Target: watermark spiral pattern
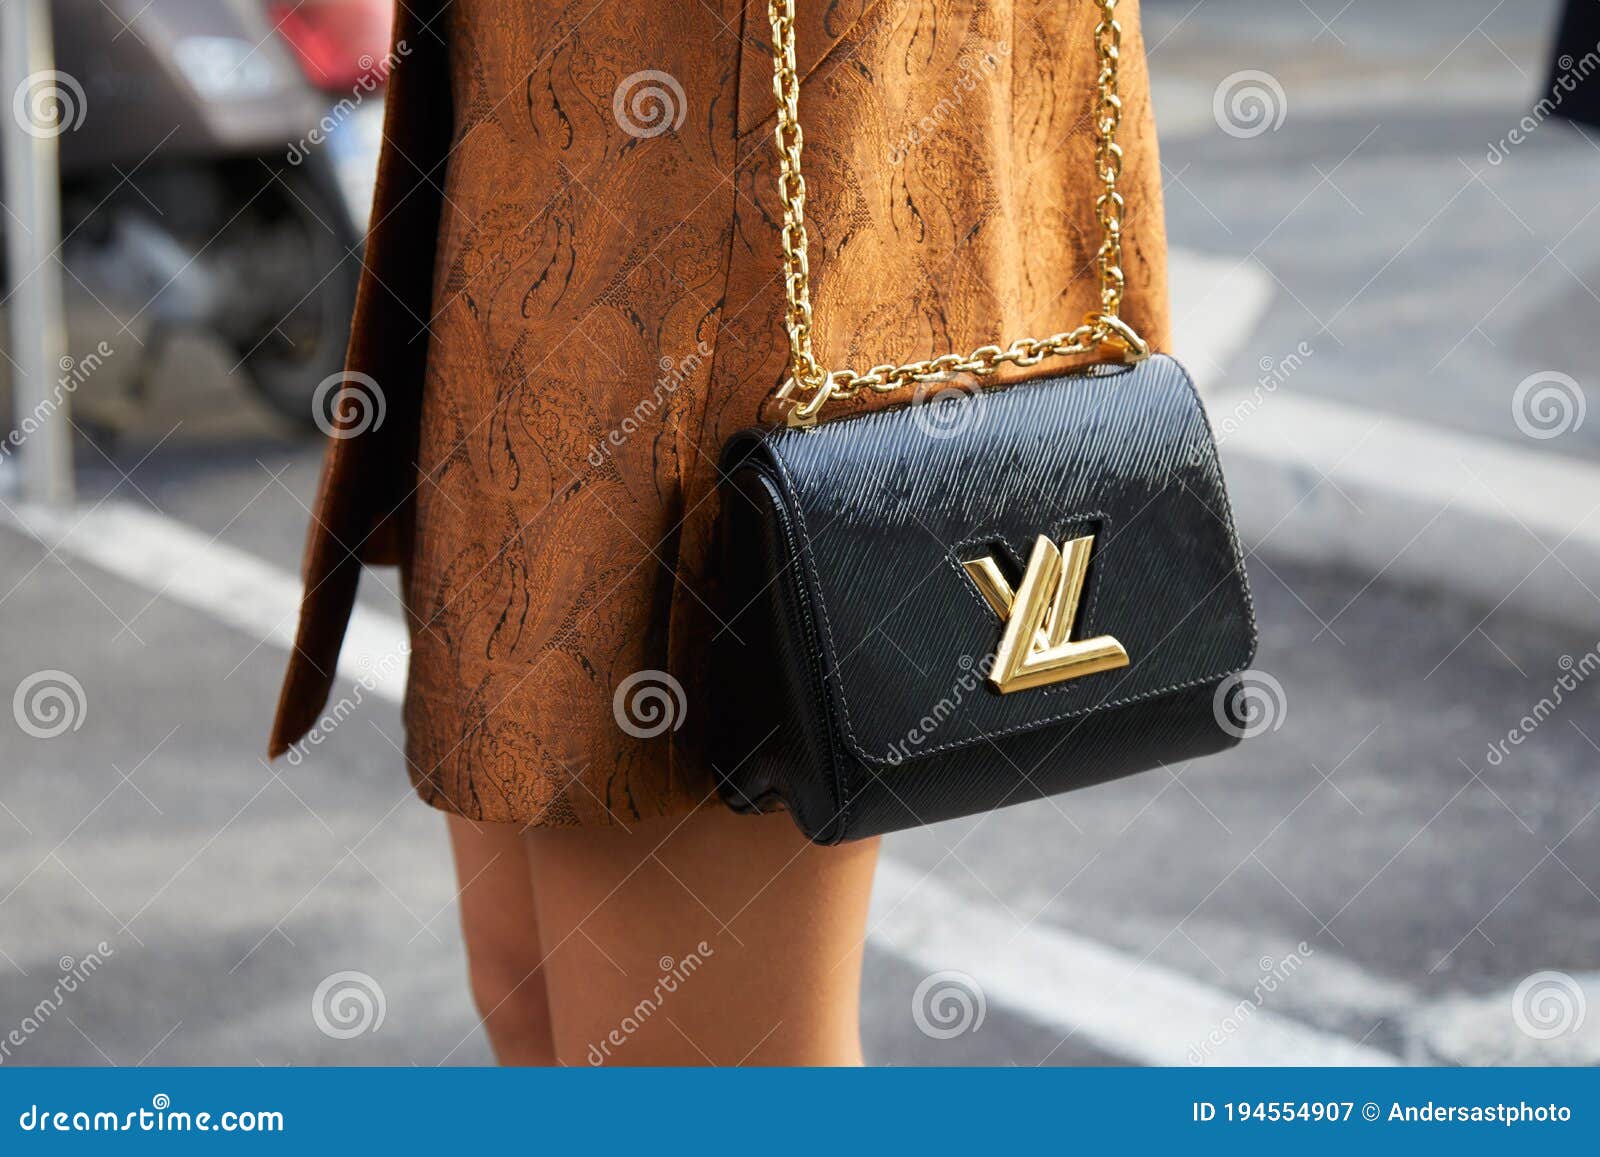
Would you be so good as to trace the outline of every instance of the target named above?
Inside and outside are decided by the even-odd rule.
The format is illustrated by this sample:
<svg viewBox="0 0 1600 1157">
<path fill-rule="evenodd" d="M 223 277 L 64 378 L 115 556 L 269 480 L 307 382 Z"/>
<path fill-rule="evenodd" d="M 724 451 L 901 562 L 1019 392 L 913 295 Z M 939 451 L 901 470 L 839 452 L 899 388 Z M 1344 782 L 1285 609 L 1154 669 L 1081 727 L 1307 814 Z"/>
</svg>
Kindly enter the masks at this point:
<svg viewBox="0 0 1600 1157">
<path fill-rule="evenodd" d="M 380 983 L 370 975 L 360 971 L 346 970 L 330 974 L 319 983 L 313 995 L 311 1007 L 313 1020 L 319 1030 L 332 1039 L 345 1040 L 380 1030 L 386 1015 L 386 998 Z"/>
<path fill-rule="evenodd" d="M 47 139 L 55 138 L 81 127 L 87 115 L 87 100 L 85 90 L 79 81 L 69 74 L 54 70 L 43 70 L 26 76 L 13 93 L 13 113 L 16 124 L 33 137 Z"/>
<path fill-rule="evenodd" d="M 686 694 L 681 683 L 668 672 L 652 669 L 634 672 L 620 683 L 613 696 L 613 713 L 618 726 L 627 734 L 640 739 L 653 738 L 681 727 L 687 712 Z"/>
<path fill-rule="evenodd" d="M 913 393 L 912 404 L 913 418 L 919 428 L 932 439 L 946 440 L 981 427 L 987 408 L 987 399 L 984 389 L 973 379 L 942 378 L 918 383 Z"/>
<path fill-rule="evenodd" d="M 1274 676 L 1262 670 L 1251 668 L 1232 675 L 1219 684 L 1213 696 L 1213 711 L 1216 722 L 1227 733 L 1241 739 L 1250 739 L 1281 728 L 1287 713 L 1287 699 L 1283 686 Z"/>
<path fill-rule="evenodd" d="M 1586 1012 L 1586 998 L 1582 987 L 1574 977 L 1564 972 L 1547 970 L 1532 973 L 1518 985 L 1511 998 L 1511 1011 L 1514 1022 L 1523 1033 L 1536 1040 L 1549 1040 L 1578 1032 L 1584 1023 Z"/>
<path fill-rule="evenodd" d="M 1548 440 L 1580 428 L 1586 415 L 1586 396 L 1580 384 L 1571 376 L 1557 371 L 1540 371 L 1523 379 L 1514 390 L 1512 401 L 1513 420 L 1520 432 L 1533 439 Z"/>
<path fill-rule="evenodd" d="M 87 714 L 87 697 L 81 682 L 68 672 L 55 669 L 37 671 L 23 679 L 14 692 L 13 712 L 16 723 L 29 736 L 39 739 L 50 739 L 82 728 Z"/>
<path fill-rule="evenodd" d="M 382 426 L 386 416 L 386 398 L 376 380 L 364 373 L 353 371 L 342 371 L 328 376 L 316 388 L 312 396 L 313 418 L 319 429 L 329 437 L 341 440 L 353 438 Z"/>
<path fill-rule="evenodd" d="M 956 970 L 944 970 L 930 974 L 917 985 L 912 998 L 912 1017 L 919 1030 L 931 1039 L 948 1040 L 981 1029 L 986 1013 L 986 996 L 979 982 L 970 974 Z"/>
<path fill-rule="evenodd" d="M 1229 74 L 1218 85 L 1213 94 L 1213 115 L 1217 124 L 1227 135 L 1239 139 L 1250 139 L 1280 128 L 1286 118 L 1288 104 L 1286 92 L 1275 76 L 1262 70 L 1246 69 Z"/>
<path fill-rule="evenodd" d="M 613 94 L 613 115 L 620 127 L 631 136 L 643 139 L 655 137 L 677 129 L 683 124 L 688 109 L 683 86 L 671 74 L 658 70 L 643 70 L 624 77 Z"/>
</svg>

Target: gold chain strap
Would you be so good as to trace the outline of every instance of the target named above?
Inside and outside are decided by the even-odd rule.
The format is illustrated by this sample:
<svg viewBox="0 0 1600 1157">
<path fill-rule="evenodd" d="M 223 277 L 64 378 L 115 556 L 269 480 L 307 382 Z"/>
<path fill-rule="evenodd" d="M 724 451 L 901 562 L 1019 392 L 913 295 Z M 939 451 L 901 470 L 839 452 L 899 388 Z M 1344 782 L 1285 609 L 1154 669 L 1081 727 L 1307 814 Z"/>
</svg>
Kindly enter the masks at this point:
<svg viewBox="0 0 1600 1157">
<path fill-rule="evenodd" d="M 883 394 L 911 384 L 942 379 L 953 373 L 994 374 L 1003 364 L 1030 367 L 1048 358 L 1085 354 L 1105 345 L 1127 361 L 1148 356 L 1148 346 L 1119 315 L 1124 285 L 1121 256 L 1122 197 L 1117 189 L 1124 154 L 1116 139 L 1121 113 L 1118 80 L 1121 27 L 1115 16 L 1117 0 L 1098 0 L 1101 14 L 1094 33 L 1098 67 L 1095 119 L 1097 176 L 1103 188 L 1095 201 L 1102 239 L 1097 258 L 1101 306 L 1075 329 L 1040 339 L 1020 337 L 1004 348 L 985 344 L 964 357 L 953 353 L 899 365 L 879 364 L 864 372 L 824 369 L 814 356 L 805 217 L 805 183 L 801 168 L 803 138 L 798 109 L 800 83 L 795 54 L 794 0 L 768 0 L 774 59 L 773 88 L 777 104 L 776 140 L 780 158 L 779 190 L 784 209 L 782 233 L 786 300 L 785 319 L 790 349 L 790 376 L 777 395 L 791 402 L 786 418 L 791 426 L 811 426 L 827 400 L 854 398 L 864 387 Z"/>
</svg>

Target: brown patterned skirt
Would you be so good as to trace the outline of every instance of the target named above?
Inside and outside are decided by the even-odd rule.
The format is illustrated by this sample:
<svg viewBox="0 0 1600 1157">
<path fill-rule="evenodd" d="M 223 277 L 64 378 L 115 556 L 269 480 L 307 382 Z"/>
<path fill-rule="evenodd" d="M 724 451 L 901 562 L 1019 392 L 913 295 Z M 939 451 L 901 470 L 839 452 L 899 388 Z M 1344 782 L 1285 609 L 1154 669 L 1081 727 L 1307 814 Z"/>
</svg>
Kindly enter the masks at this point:
<svg viewBox="0 0 1600 1157">
<path fill-rule="evenodd" d="M 785 371 L 766 4 L 724 0 L 664 5 L 454 0 L 429 32 L 447 37 L 455 133 L 442 173 L 443 203 L 436 258 L 415 494 L 401 558 L 414 647 L 405 712 L 411 778 L 428 803 L 477 819 L 548 825 L 604 824 L 683 812 L 714 797 L 701 750 L 713 694 L 702 660 L 718 625 L 716 575 L 707 561 L 717 505 L 715 457 L 729 434 L 757 419 Z M 825 363 L 867 364 L 1072 326 L 1095 301 L 1090 110 L 1095 5 L 1044 0 L 843 0 L 802 5 L 799 26 L 817 342 Z M 1135 4 L 1124 9 L 1128 318 L 1160 347 L 1167 335 L 1159 177 Z"/>
</svg>

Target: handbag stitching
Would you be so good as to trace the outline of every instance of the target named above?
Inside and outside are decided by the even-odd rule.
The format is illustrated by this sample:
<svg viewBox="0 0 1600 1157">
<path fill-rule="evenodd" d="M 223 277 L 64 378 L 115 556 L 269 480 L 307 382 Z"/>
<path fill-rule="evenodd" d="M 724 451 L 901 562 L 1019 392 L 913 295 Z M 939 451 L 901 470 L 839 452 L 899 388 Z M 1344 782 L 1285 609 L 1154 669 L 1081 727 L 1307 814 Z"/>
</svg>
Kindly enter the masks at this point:
<svg viewBox="0 0 1600 1157">
<path fill-rule="evenodd" d="M 1258 643 L 1253 606 L 1245 576 L 1240 548 L 1224 486 L 1216 486 L 1224 508 L 1218 520 L 1223 524 L 1234 564 L 1229 574 L 1245 604 L 1248 644 L 1243 662 L 1183 682 L 1014 725 L 925 748 L 918 753 L 918 759 L 983 739 L 995 739 L 1036 730 L 1057 723 L 1214 682 L 1249 667 Z M 811 537 L 804 512 L 794 496 L 798 493 L 782 456 L 773 450 L 770 434 L 762 439 L 768 443 L 768 459 L 784 483 L 780 491 L 791 510 L 805 548 L 801 561 L 811 581 L 810 591 L 797 587 L 805 602 L 816 602 L 816 620 L 821 624 L 830 658 L 838 653 L 819 577 L 815 572 Z M 834 685 L 846 741 L 853 757 L 874 768 L 885 761 L 866 754 L 850 720 L 850 706 L 835 664 L 833 677 L 823 674 L 824 683 Z M 1198 391 L 1181 363 L 1165 355 L 1158 355 L 1175 367 L 1189 391 L 1205 429 L 1206 464 L 1215 469 L 1220 483 L 1221 473 L 1216 448 Z M 1065 376 L 1098 376 L 1091 373 Z M 1010 388 L 1024 387 L 1029 383 L 1020 383 Z"/>
</svg>

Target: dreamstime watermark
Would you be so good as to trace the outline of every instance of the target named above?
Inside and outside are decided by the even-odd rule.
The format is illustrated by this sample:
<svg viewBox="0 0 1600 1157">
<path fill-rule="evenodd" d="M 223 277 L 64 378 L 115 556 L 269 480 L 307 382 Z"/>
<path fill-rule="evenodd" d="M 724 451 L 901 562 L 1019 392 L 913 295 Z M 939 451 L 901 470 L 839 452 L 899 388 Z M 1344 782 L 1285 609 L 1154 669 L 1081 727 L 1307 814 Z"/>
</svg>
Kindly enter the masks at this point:
<svg viewBox="0 0 1600 1157">
<path fill-rule="evenodd" d="M 992 668 L 994 660 L 991 654 L 975 664 L 970 656 L 962 655 L 958 662 L 961 672 L 954 685 L 908 730 L 904 738 L 894 743 L 885 755 L 886 761 L 895 767 L 914 756 L 942 725 L 954 715 L 965 700 L 979 690 Z"/>
<path fill-rule="evenodd" d="M 1513 392 L 1511 407 L 1513 419 L 1520 432 L 1533 439 L 1548 440 L 1580 428 L 1586 416 L 1586 395 L 1581 385 L 1571 376 L 1558 371 L 1547 370 L 1534 373 L 1523 379 Z"/>
<path fill-rule="evenodd" d="M 29 674 L 16 687 L 12 701 L 14 720 L 23 732 L 36 739 L 52 739 L 71 731 L 76 732 L 84 725 L 87 712 L 87 697 L 81 682 L 69 672 L 56 669 L 46 669 Z"/>
<path fill-rule="evenodd" d="M 64 355 L 58 364 L 60 373 L 49 396 L 42 400 L 12 428 L 0 442 L 0 459 L 9 456 L 37 431 L 56 413 L 64 408 L 68 399 L 102 367 L 115 351 L 109 343 L 102 339 L 90 353 L 79 358 Z"/>
<path fill-rule="evenodd" d="M 975 977 L 958 970 L 942 970 L 926 976 L 917 986 L 912 995 L 911 1010 L 914 1023 L 924 1035 L 937 1040 L 948 1040 L 980 1029 L 986 1016 L 986 994 Z"/>
<path fill-rule="evenodd" d="M 1564 672 L 1553 683 L 1548 694 L 1537 701 L 1502 738 L 1487 745 L 1486 761 L 1490 766 L 1499 767 L 1510 754 L 1510 749 L 1523 743 L 1566 702 L 1568 696 L 1576 692 L 1590 676 L 1600 670 L 1600 642 L 1576 660 L 1570 655 L 1561 655 L 1556 665 Z"/>
<path fill-rule="evenodd" d="M 350 439 L 381 427 L 386 417 L 386 397 L 374 377 L 358 371 L 344 370 L 330 375 L 319 383 L 312 394 L 312 413 L 314 422 L 325 435 L 338 440 Z"/>
<path fill-rule="evenodd" d="M 981 81 L 998 73 L 1002 59 L 1010 56 L 1013 48 L 1008 41 L 1002 40 L 961 53 L 958 63 L 958 75 L 952 83 L 949 94 L 943 97 L 890 146 L 887 152 L 888 163 L 896 166 L 904 162 L 913 150 L 944 128 L 946 124 L 964 104 L 967 95 L 976 89 Z"/>
<path fill-rule="evenodd" d="M 913 392 L 911 408 L 914 423 L 928 436 L 936 440 L 947 440 L 982 427 L 988 404 L 986 392 L 975 377 L 964 375 L 959 377 L 949 376 L 918 382 Z"/>
<path fill-rule="evenodd" d="M 1514 1022 L 1523 1033 L 1536 1040 L 1550 1040 L 1566 1035 L 1576 1034 L 1582 1027 L 1586 1016 L 1586 995 L 1578 980 L 1565 972 L 1546 970 L 1530 974 L 1518 985 L 1511 997 L 1511 1014 Z"/>
<path fill-rule="evenodd" d="M 397 677 L 410 656 L 410 642 L 403 642 L 395 649 L 373 662 L 369 657 L 363 660 L 363 671 L 349 693 L 324 712 L 312 728 L 285 752 L 285 757 L 290 765 L 298 767 L 303 763 L 310 749 L 318 746 L 347 719 L 352 716 L 379 685 Z"/>
<path fill-rule="evenodd" d="M 1537 101 L 1530 112 L 1522 117 L 1500 140 L 1489 144 L 1486 155 L 1489 164 L 1499 166 L 1509 155 L 1511 150 L 1523 143 L 1561 106 L 1566 96 L 1572 93 L 1600 68 L 1600 43 L 1576 60 L 1569 54 L 1564 54 L 1557 59 L 1556 66 L 1559 71 L 1553 79 L 1549 94 Z"/>
<path fill-rule="evenodd" d="M 43 139 L 56 138 L 82 127 L 87 115 L 87 98 L 82 84 L 70 74 L 55 70 L 45 70 L 31 73 L 21 81 L 13 94 L 13 115 L 16 122 L 29 135 Z"/>
<path fill-rule="evenodd" d="M 1255 69 L 1244 69 L 1230 74 L 1222 79 L 1213 93 L 1213 114 L 1218 127 L 1229 136 L 1239 139 L 1251 139 L 1276 130 L 1284 123 L 1288 109 L 1287 95 L 1281 83 L 1270 73 Z"/>
<path fill-rule="evenodd" d="M 312 996 L 311 1011 L 313 1021 L 320 1031 L 332 1039 L 344 1040 L 379 1031 L 386 1016 L 386 998 L 380 983 L 367 973 L 355 970 L 346 970 L 330 974 L 319 983 Z"/>
<path fill-rule="evenodd" d="M 108 943 L 101 941 L 88 953 L 79 959 L 66 954 L 58 960 L 59 974 L 50 992 L 36 1003 L 0 1040 L 0 1065 L 10 1060 L 14 1051 L 23 1047 L 64 1005 L 69 997 L 80 989 L 115 953 Z"/>
<path fill-rule="evenodd" d="M 399 62 L 411 54 L 411 48 L 405 40 L 399 40 L 383 58 L 375 60 L 370 54 L 363 54 L 358 61 L 361 74 L 349 94 L 326 111 L 316 124 L 300 140 L 289 145 L 285 158 L 290 165 L 297 166 L 303 163 L 314 149 L 323 145 L 353 116 L 371 95 L 381 91 Z"/>
<path fill-rule="evenodd" d="M 1301 340 L 1290 354 L 1277 358 L 1264 354 L 1258 361 L 1259 374 L 1250 393 L 1238 399 L 1230 409 L 1220 412 L 1216 406 L 1207 407 L 1215 443 L 1219 447 L 1242 428 L 1264 405 L 1268 399 L 1296 373 L 1314 354 L 1314 347 Z M 1191 464 L 1195 464 L 1211 451 L 1203 445 L 1195 448 L 1191 456 Z"/>
<path fill-rule="evenodd" d="M 677 959 L 664 955 L 656 962 L 660 973 L 650 993 L 640 1000 L 626 1016 L 597 1043 L 590 1044 L 587 1054 L 589 1065 L 598 1067 L 611 1057 L 612 1051 L 623 1046 L 648 1023 L 674 993 L 715 954 L 714 949 L 703 939 L 688 953 Z"/>
<path fill-rule="evenodd" d="M 169 1134 L 222 1132 L 226 1133 L 285 1132 L 284 1113 L 276 1110 L 255 1110 L 195 1111 L 172 1109 L 172 1097 L 165 1093 L 157 1093 L 151 1098 L 150 1107 L 118 1112 L 102 1108 L 72 1110 L 32 1104 L 18 1115 L 18 1126 L 23 1133 L 57 1134 L 98 1133 L 150 1133 Z"/>
<path fill-rule="evenodd" d="M 1282 685 L 1274 676 L 1262 670 L 1251 668 L 1232 675 L 1219 684 L 1213 696 L 1213 713 L 1218 726 L 1227 733 L 1239 739 L 1250 739 L 1281 728 L 1287 715 L 1286 694 Z"/>
<path fill-rule="evenodd" d="M 1203 1065 L 1214 1052 L 1245 1027 L 1256 1012 L 1263 1007 L 1269 997 L 1291 978 L 1315 952 L 1307 942 L 1300 941 L 1295 948 L 1280 960 L 1266 955 L 1258 961 L 1259 975 L 1250 993 L 1239 1001 L 1207 1035 L 1203 1040 L 1191 1046 L 1187 1056 L 1191 1065 Z"/>
<path fill-rule="evenodd" d="M 604 465 L 607 456 L 623 446 L 641 428 L 647 425 L 685 381 L 689 380 L 712 355 L 713 349 L 703 340 L 697 343 L 695 351 L 676 360 L 665 356 L 661 357 L 658 364 L 662 374 L 656 381 L 650 394 L 640 400 L 618 425 L 591 446 L 586 460 L 596 469 Z"/>
<path fill-rule="evenodd" d="M 686 693 L 680 682 L 667 671 L 647 669 L 632 673 L 618 685 L 613 697 L 614 718 L 621 729 L 633 737 L 643 739 L 657 737 L 670 730 L 675 731 L 682 727 L 687 711 Z"/>
<path fill-rule="evenodd" d="M 684 122 L 687 111 L 687 101 L 683 86 L 671 74 L 658 70 L 642 70 L 623 78 L 613 94 L 613 115 L 619 126 L 631 136 L 642 139 L 652 138 L 678 129 Z"/>
</svg>

